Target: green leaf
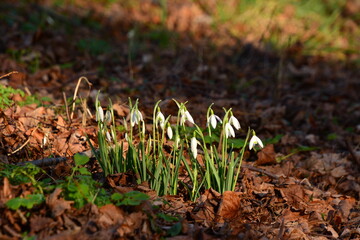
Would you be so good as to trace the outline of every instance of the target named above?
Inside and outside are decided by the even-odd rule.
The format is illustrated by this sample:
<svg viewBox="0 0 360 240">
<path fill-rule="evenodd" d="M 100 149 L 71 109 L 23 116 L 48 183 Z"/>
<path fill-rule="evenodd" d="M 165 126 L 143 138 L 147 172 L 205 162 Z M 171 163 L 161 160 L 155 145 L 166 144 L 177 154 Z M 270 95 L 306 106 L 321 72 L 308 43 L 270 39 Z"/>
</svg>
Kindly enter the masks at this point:
<svg viewBox="0 0 360 240">
<path fill-rule="evenodd" d="M 78 171 L 78 172 L 83 175 L 91 175 L 91 174 L 86 167 L 82 167 L 76 170 Z"/>
<path fill-rule="evenodd" d="M 161 218 L 167 222 L 173 222 L 178 221 L 180 220 L 176 217 L 166 214 L 161 212 L 162 213 L 158 213 L 157 216 Z"/>
<path fill-rule="evenodd" d="M 264 143 L 266 145 L 271 144 L 275 144 L 279 142 L 284 135 L 283 134 L 279 134 L 277 135 L 273 138 L 265 140 Z"/>
<path fill-rule="evenodd" d="M 122 195 L 118 193 L 114 193 L 111 197 L 111 198 L 115 203 L 115 204 L 119 206 L 122 205 L 134 206 L 142 204 L 141 203 L 141 202 L 149 199 L 149 196 L 143 193 L 136 191 L 132 191 Z"/>
<path fill-rule="evenodd" d="M 181 222 L 178 222 L 174 224 L 171 228 L 167 230 L 167 234 L 172 237 L 179 235 L 182 229 L 182 225 Z"/>
<path fill-rule="evenodd" d="M 111 200 L 115 201 L 119 201 L 119 200 L 123 199 L 124 196 L 122 194 L 118 193 L 115 193 L 111 195 Z"/>
<path fill-rule="evenodd" d="M 24 198 L 19 198 L 21 197 L 11 199 L 8 201 L 7 201 L 5 205 L 9 208 L 13 210 L 16 210 L 20 208 L 21 207 L 26 207 L 27 209 L 31 209 L 35 205 L 41 204 L 45 199 L 43 194 L 31 194 L 29 195 L 28 195 Z"/>
<path fill-rule="evenodd" d="M 89 160 L 89 157 L 85 156 L 87 155 L 82 155 L 77 153 L 74 157 L 74 158 L 75 163 L 77 166 L 86 164 Z"/>
<path fill-rule="evenodd" d="M 244 146 L 245 142 L 245 140 L 243 139 L 230 139 L 230 138 L 226 141 L 228 141 L 228 145 L 233 147 L 234 148 L 242 148 Z"/>
<path fill-rule="evenodd" d="M 213 133 L 211 136 L 211 137 L 207 135 L 205 137 L 204 135 L 205 142 L 206 144 L 210 144 L 214 142 L 219 142 L 220 138 L 216 135 Z"/>
<path fill-rule="evenodd" d="M 7 207 L 13 210 L 15 210 L 19 209 L 22 205 L 23 199 L 21 198 L 15 198 L 8 200 L 5 204 Z"/>
</svg>

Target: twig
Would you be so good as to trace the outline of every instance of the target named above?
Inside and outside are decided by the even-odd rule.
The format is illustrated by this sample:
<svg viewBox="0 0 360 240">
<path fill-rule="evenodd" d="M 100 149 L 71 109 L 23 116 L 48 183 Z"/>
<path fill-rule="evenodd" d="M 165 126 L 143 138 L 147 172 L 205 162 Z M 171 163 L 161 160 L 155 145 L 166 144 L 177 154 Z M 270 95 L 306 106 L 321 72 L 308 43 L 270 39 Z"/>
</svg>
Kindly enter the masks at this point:
<svg viewBox="0 0 360 240">
<path fill-rule="evenodd" d="M 24 144 L 23 144 L 18 148 L 12 152 L 8 154 L 8 156 L 12 155 L 19 151 L 27 145 L 30 140 L 31 137 L 35 130 L 37 130 L 38 127 L 37 127 L 34 129 L 33 130 L 26 141 L 25 142 Z"/>
<path fill-rule="evenodd" d="M 73 118 L 73 117 L 75 109 L 75 104 L 76 106 L 75 100 L 76 100 L 79 87 L 82 80 L 86 81 L 89 86 L 89 90 L 90 90 L 92 85 L 87 78 L 82 76 L 83 77 L 80 77 L 76 86 L 73 98 L 72 113 L 71 111 L 70 120 L 74 119 Z"/>
<path fill-rule="evenodd" d="M 40 159 L 31 161 L 21 162 L 16 165 L 22 166 L 28 163 L 30 163 L 40 167 L 57 165 L 58 164 L 62 162 L 65 162 L 72 159 L 74 157 L 72 156 L 71 158 L 67 157 L 48 158 Z M 92 150 L 86 150 L 88 151 L 78 153 L 78 154 L 87 156 L 90 158 L 94 157 Z"/>
<path fill-rule="evenodd" d="M 0 79 L 4 78 L 10 75 L 17 73 L 20 73 L 16 71 L 13 71 L 4 75 L 0 76 Z"/>
<path fill-rule="evenodd" d="M 252 171 L 258 172 L 266 175 L 272 178 L 277 180 L 278 178 L 279 180 L 279 176 L 278 176 L 263 169 L 255 167 L 250 165 L 242 164 L 241 168 L 242 167 L 246 168 Z"/>
<path fill-rule="evenodd" d="M 70 119 L 69 109 L 66 97 L 66 93 L 64 91 L 63 93 L 64 103 L 65 104 L 66 114 L 69 121 Z"/>
</svg>

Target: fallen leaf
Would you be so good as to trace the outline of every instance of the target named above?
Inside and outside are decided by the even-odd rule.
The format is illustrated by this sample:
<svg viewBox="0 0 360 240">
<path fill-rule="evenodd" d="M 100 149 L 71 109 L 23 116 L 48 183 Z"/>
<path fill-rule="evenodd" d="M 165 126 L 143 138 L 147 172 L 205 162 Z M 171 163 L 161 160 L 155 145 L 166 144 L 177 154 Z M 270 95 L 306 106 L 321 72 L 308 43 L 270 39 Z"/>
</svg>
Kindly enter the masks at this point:
<svg viewBox="0 0 360 240">
<path fill-rule="evenodd" d="M 61 215 L 67 210 L 71 209 L 71 204 L 75 203 L 74 202 L 65 200 L 63 198 L 59 198 L 60 193 L 61 195 L 62 189 L 58 188 L 56 188 L 53 193 L 48 196 L 46 200 L 47 205 L 48 205 L 51 210 L 51 214 L 53 217 L 57 217 Z"/>
<path fill-rule="evenodd" d="M 276 154 L 274 150 L 274 145 L 272 144 L 270 144 L 266 146 L 257 153 L 258 158 L 256 162 L 256 165 L 261 165 L 274 164 L 278 163 L 276 161 Z"/>
</svg>

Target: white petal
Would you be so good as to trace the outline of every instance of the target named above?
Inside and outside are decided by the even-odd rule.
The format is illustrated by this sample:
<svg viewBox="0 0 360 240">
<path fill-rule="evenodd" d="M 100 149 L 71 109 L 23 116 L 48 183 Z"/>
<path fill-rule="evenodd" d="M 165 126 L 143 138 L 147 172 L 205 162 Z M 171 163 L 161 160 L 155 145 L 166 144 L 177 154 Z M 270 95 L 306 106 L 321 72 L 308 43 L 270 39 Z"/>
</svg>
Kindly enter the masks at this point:
<svg viewBox="0 0 360 240">
<path fill-rule="evenodd" d="M 139 124 L 140 121 L 143 121 L 143 117 L 140 111 L 136 109 L 134 110 L 133 111 L 131 115 L 131 124 L 132 128 L 135 124 Z"/>
<path fill-rule="evenodd" d="M 236 130 L 239 130 L 241 127 L 239 121 L 233 116 L 231 116 L 229 120 L 230 123 L 234 126 Z"/>
<path fill-rule="evenodd" d="M 254 145 L 259 144 L 262 149 L 264 147 L 262 141 L 255 135 L 253 135 L 250 141 L 249 146 L 250 151 L 254 146 Z"/>
<path fill-rule="evenodd" d="M 108 142 L 112 142 L 112 138 L 109 132 L 106 132 L 106 137 L 108 141 Z"/>
<path fill-rule="evenodd" d="M 156 118 L 156 126 L 157 128 L 159 123 L 162 130 L 163 128 L 164 130 L 165 124 L 165 119 L 164 115 L 160 112 L 158 112 Z"/>
<path fill-rule="evenodd" d="M 230 135 L 230 137 L 235 137 L 235 133 L 234 130 L 230 124 L 231 123 L 226 123 L 225 128 L 225 136 L 227 139 Z"/>
<path fill-rule="evenodd" d="M 137 122 L 137 118 L 135 113 L 135 109 L 131 114 L 130 122 L 132 127 L 134 127 L 134 126 Z"/>
<path fill-rule="evenodd" d="M 141 112 L 138 110 L 136 110 L 137 112 L 138 121 L 143 121 L 143 117 Z"/>
<path fill-rule="evenodd" d="M 107 109 L 105 116 L 105 122 L 109 124 L 110 124 L 112 119 L 111 112 L 108 110 Z"/>
<path fill-rule="evenodd" d="M 172 139 L 173 135 L 173 132 L 171 126 L 168 126 L 167 129 L 167 134 L 169 139 Z"/>
<path fill-rule="evenodd" d="M 196 160 L 197 154 L 197 141 L 195 137 L 192 137 L 191 140 L 191 150 L 194 157 Z"/>
<path fill-rule="evenodd" d="M 96 117 L 96 121 L 99 121 L 104 122 L 104 112 L 101 106 L 98 106 Z"/>
<path fill-rule="evenodd" d="M 209 122 L 211 126 L 215 129 L 217 124 L 216 118 L 215 115 L 211 115 L 208 119 L 208 124 Z"/>
<path fill-rule="evenodd" d="M 222 123 L 222 121 L 220 117 L 216 115 L 214 115 L 216 119 L 219 123 Z"/>
<path fill-rule="evenodd" d="M 187 120 L 193 124 L 195 124 L 193 119 L 189 112 L 187 111 L 185 111 L 186 120 Z"/>
</svg>

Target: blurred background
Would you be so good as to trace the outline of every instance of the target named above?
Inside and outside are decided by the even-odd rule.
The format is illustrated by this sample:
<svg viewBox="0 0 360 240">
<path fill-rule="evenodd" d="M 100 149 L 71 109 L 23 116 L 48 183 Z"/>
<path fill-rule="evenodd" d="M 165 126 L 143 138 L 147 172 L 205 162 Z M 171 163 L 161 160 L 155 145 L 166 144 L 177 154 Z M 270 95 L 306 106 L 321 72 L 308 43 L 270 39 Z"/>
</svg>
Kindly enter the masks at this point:
<svg viewBox="0 0 360 240">
<path fill-rule="evenodd" d="M 110 95 L 114 101 L 126 102 L 128 97 L 139 98 L 142 105 L 151 107 L 159 99 L 166 101 L 175 98 L 181 101 L 191 101 L 189 108 L 203 114 L 213 101 L 218 109 L 232 107 L 246 122 L 271 133 L 283 133 L 293 127 L 305 132 L 312 131 L 326 135 L 338 130 L 340 124 L 342 130 L 356 131 L 360 120 L 359 97 L 360 2 L 356 0 L 271 0 L 267 1 L 245 0 L 229 0 L 225 1 L 205 0 L 158 1 L 142 0 L 133 1 L 117 0 L 55 0 L 11 1 L 3 0 L 0 5 L 1 33 L 0 46 L 0 73 L 5 74 L 12 71 L 19 71 L 1 82 L 16 88 L 24 89 L 29 93 L 47 97 L 63 105 L 63 92 L 69 97 L 73 95 L 79 77 L 86 76 L 92 84 L 92 97 L 100 90 L 106 95 Z M 90 86 L 81 83 L 80 90 L 87 92 Z"/>
</svg>

